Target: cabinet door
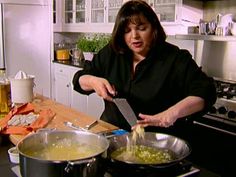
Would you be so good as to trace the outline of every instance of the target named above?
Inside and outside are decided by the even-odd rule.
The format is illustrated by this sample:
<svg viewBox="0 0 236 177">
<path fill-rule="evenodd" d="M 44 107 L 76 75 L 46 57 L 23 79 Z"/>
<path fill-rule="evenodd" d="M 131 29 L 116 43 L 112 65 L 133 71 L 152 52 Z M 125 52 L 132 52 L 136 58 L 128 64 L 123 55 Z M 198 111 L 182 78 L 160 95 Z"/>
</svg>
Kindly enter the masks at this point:
<svg viewBox="0 0 236 177">
<path fill-rule="evenodd" d="M 76 0 L 75 3 L 75 23 L 85 23 L 86 17 L 86 13 L 85 9 L 86 3 L 85 5 L 85 0 Z"/>
<path fill-rule="evenodd" d="M 122 6 L 123 0 L 108 0 L 107 11 L 107 22 L 110 23 L 114 23 L 118 12 L 121 6 Z"/>
<path fill-rule="evenodd" d="M 87 103 L 88 97 L 89 96 L 81 94 L 73 89 L 73 85 L 72 84 L 71 91 L 71 107 L 79 111 L 87 114 L 88 113 L 87 109 L 88 109 Z M 73 77 L 75 73 L 80 69 L 76 68 L 73 68 L 71 71 L 71 83 L 73 78 Z"/>
<path fill-rule="evenodd" d="M 60 0 L 53 0 L 53 31 L 56 32 L 61 32 L 62 30 L 62 1 Z"/>
<path fill-rule="evenodd" d="M 57 67 L 55 67 L 55 99 L 56 101 L 65 105 L 70 106 L 70 92 L 71 87 L 70 84 L 70 79 L 68 74 L 64 69 Z"/>
<path fill-rule="evenodd" d="M 74 13 L 74 5 L 73 0 L 64 0 L 64 7 L 63 5 L 64 9 L 64 15 L 63 13 L 64 17 L 63 20 L 65 24 L 72 23 L 74 22 L 74 17 L 73 19 Z"/>
<path fill-rule="evenodd" d="M 99 119 L 104 109 L 104 102 L 102 98 L 100 97 L 95 93 L 94 93 L 88 96 L 88 104 L 87 102 L 88 108 L 88 115 L 92 116 L 97 119 Z"/>
<path fill-rule="evenodd" d="M 154 10 L 159 18 L 160 22 L 168 24 L 173 23 L 177 23 L 181 17 L 181 14 L 179 13 L 180 7 L 182 4 L 182 0 L 151 0 L 150 3 L 153 7 Z"/>
<path fill-rule="evenodd" d="M 86 12 L 85 8 L 86 4 L 85 0 L 63 0 L 64 14 L 64 23 L 67 24 L 72 24 L 70 25 L 81 23 L 85 23 L 86 16 Z"/>
<path fill-rule="evenodd" d="M 101 0 L 91 0 L 90 13 L 91 11 L 91 23 L 105 23 L 105 2 L 107 1 Z"/>
</svg>

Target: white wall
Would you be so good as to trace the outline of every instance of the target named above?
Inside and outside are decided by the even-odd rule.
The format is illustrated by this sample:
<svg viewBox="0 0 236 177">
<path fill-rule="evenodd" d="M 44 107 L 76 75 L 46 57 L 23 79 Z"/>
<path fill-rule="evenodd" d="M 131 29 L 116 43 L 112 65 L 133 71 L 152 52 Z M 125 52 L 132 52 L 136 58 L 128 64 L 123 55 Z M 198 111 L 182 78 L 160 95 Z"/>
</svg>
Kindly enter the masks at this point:
<svg viewBox="0 0 236 177">
<path fill-rule="evenodd" d="M 227 42 L 213 41 L 198 41 L 196 47 L 196 60 L 199 65 L 202 66 L 203 70 L 209 75 L 213 77 L 217 77 L 223 79 L 232 80 L 236 81 L 236 42 L 234 41 Z"/>
<path fill-rule="evenodd" d="M 167 42 L 171 43 L 178 46 L 179 48 L 183 49 L 187 49 L 192 55 L 194 58 L 194 41 L 190 40 L 183 40 L 175 39 L 175 36 L 168 36 L 167 38 Z"/>
</svg>

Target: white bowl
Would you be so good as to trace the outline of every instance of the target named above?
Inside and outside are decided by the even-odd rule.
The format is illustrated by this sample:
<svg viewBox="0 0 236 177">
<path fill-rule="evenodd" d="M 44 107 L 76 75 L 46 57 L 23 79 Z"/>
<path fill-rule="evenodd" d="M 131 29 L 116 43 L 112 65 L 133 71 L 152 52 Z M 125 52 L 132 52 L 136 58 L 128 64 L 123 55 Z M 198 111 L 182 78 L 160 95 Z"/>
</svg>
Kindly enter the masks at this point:
<svg viewBox="0 0 236 177">
<path fill-rule="evenodd" d="M 9 157 L 11 162 L 17 164 L 19 163 L 19 153 L 16 147 L 13 147 L 8 150 Z"/>
</svg>

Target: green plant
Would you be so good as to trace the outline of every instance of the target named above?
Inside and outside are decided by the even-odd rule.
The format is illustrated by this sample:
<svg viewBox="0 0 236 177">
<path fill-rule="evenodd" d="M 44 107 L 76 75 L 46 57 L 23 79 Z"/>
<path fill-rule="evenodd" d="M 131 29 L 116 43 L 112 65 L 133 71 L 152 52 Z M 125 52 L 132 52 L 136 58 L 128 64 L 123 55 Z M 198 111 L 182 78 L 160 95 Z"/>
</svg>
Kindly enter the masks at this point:
<svg viewBox="0 0 236 177">
<path fill-rule="evenodd" d="M 92 36 L 89 36 L 91 37 L 85 36 L 83 36 L 78 39 L 76 45 L 76 47 L 80 49 L 84 52 L 91 52 L 96 53 L 106 45 L 110 40 L 110 36 L 106 35 L 96 35 Z"/>
</svg>

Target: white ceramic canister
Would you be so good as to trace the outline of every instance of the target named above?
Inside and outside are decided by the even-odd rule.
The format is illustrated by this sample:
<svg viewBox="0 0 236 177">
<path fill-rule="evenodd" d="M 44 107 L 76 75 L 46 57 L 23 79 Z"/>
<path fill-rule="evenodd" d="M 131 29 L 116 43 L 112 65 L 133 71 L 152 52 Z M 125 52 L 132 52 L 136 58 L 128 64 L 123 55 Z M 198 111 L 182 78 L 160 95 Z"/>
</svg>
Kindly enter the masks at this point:
<svg viewBox="0 0 236 177">
<path fill-rule="evenodd" d="M 33 88 L 35 84 L 34 85 L 34 80 L 35 76 L 29 74 L 27 78 L 18 79 L 12 78 L 10 79 L 11 91 L 11 95 L 12 103 L 25 103 L 32 102 L 33 100 Z"/>
<path fill-rule="evenodd" d="M 231 29 L 230 27 L 231 31 L 231 34 L 234 36 L 236 36 L 236 21 L 232 21 L 231 24 Z"/>
</svg>

